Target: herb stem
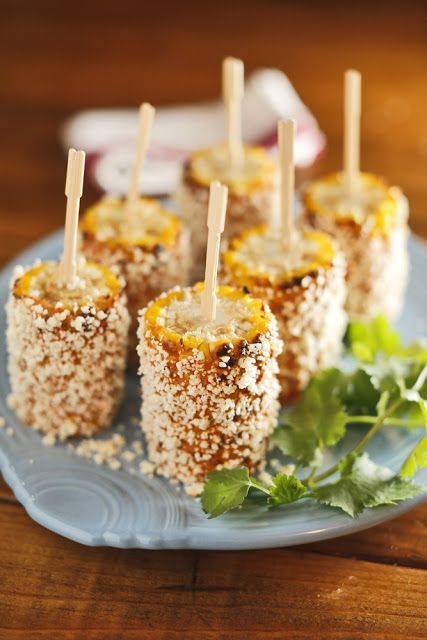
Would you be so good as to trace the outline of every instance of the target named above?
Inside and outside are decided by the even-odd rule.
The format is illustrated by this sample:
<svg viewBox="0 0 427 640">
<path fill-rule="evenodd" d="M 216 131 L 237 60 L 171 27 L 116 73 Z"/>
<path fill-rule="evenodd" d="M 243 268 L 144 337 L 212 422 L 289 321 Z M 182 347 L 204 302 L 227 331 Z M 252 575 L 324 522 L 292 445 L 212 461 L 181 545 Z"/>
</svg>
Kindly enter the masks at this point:
<svg viewBox="0 0 427 640">
<path fill-rule="evenodd" d="M 252 478 L 249 478 L 249 486 L 256 489 L 261 491 L 267 495 L 270 495 L 270 491 L 269 488 L 265 487 L 261 482 L 254 481 L 253 483 Z"/>
<path fill-rule="evenodd" d="M 412 420 L 403 418 L 397 418 L 389 417 L 384 420 L 383 423 L 386 426 L 394 426 L 419 427 L 424 426 L 416 420 Z M 349 416 L 347 420 L 347 424 L 373 424 L 377 421 L 378 417 L 376 416 L 361 415 L 357 416 Z"/>
<path fill-rule="evenodd" d="M 307 486 L 312 486 L 315 477 L 316 471 L 316 467 L 312 467 L 311 471 L 308 476 L 304 482 Z"/>
<path fill-rule="evenodd" d="M 373 436 L 377 433 L 384 423 L 399 407 L 403 402 L 403 398 L 398 398 L 382 415 L 377 418 L 372 426 L 351 451 L 346 455 L 358 454 L 367 444 Z M 329 477 L 338 471 L 339 465 L 335 463 L 335 465 L 317 476 L 311 479 L 311 483 L 317 483 Z"/>
</svg>

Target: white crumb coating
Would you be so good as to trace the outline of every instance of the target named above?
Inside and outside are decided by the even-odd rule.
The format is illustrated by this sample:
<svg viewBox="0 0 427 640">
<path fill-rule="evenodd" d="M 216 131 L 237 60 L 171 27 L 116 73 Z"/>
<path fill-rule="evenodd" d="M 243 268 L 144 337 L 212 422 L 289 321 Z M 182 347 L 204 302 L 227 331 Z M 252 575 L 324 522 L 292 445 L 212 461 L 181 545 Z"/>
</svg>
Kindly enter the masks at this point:
<svg viewBox="0 0 427 640">
<path fill-rule="evenodd" d="M 148 302 L 167 290 L 179 285 L 186 285 L 188 281 L 190 258 L 189 234 L 177 217 L 164 209 L 158 201 L 148 198 L 140 198 L 135 222 L 130 230 L 122 223 L 126 216 L 123 200 L 111 197 L 105 197 L 83 217 L 81 228 L 81 250 L 88 260 L 104 264 L 112 268 L 117 268 L 125 280 L 127 303 L 131 321 L 129 336 L 129 360 L 137 366 L 136 346 L 137 342 L 138 311 L 147 306 Z M 117 224 L 117 218 L 121 220 L 121 224 Z"/>
<path fill-rule="evenodd" d="M 279 407 L 278 398 L 279 390 L 277 357 L 283 347 L 278 337 L 277 324 L 270 311 L 260 301 L 256 301 L 263 320 L 262 330 L 257 330 L 247 341 L 244 337 L 228 341 L 222 336 L 219 342 L 204 341 L 202 332 L 194 333 L 169 334 L 152 321 L 153 303 L 141 313 L 138 335 L 140 340 L 138 348 L 142 378 L 142 428 L 146 436 L 149 456 L 158 474 L 181 481 L 190 495 L 199 495 L 208 472 L 225 467 L 230 468 L 242 465 L 254 469 L 264 460 L 269 436 L 277 422 Z M 183 290 L 184 295 L 199 296 L 200 288 Z M 219 289 L 219 308 L 224 291 L 230 288 Z"/>
<path fill-rule="evenodd" d="M 50 276 L 58 271 L 56 263 L 43 263 L 31 269 L 17 268 L 13 278 L 7 309 L 8 326 L 7 331 L 8 365 L 11 389 L 9 404 L 24 423 L 56 439 L 63 440 L 71 436 L 89 436 L 109 426 L 121 399 L 123 389 L 129 319 L 125 298 L 118 280 L 104 266 L 101 280 L 107 272 L 107 287 L 93 289 L 94 296 L 84 294 L 82 301 L 54 301 L 57 291 L 54 286 L 46 295 L 40 285 L 37 281 L 40 271 L 48 271 Z M 86 265 L 79 267 L 80 284 L 85 276 Z M 91 265 L 92 273 L 101 269 L 99 265 Z"/>
<path fill-rule="evenodd" d="M 193 164 L 201 152 L 194 154 L 184 169 L 183 175 L 174 195 L 180 216 L 191 232 L 192 262 L 191 276 L 193 281 L 202 280 L 204 273 L 204 266 L 207 242 L 207 217 L 209 194 L 209 180 L 220 179 L 229 188 L 226 221 L 223 237 L 226 240 L 232 238 L 248 228 L 264 223 L 269 224 L 277 217 L 278 207 L 278 173 L 274 164 L 265 152 L 257 148 L 246 147 L 247 155 L 253 150 L 259 163 L 256 167 L 257 171 L 257 179 L 250 177 L 236 181 L 228 178 L 221 165 L 209 166 L 210 172 L 202 175 Z M 223 147 L 214 147 L 205 151 L 215 157 L 219 153 L 222 160 Z"/>
<path fill-rule="evenodd" d="M 361 206 L 348 213 L 345 204 L 341 203 L 341 211 L 320 212 L 316 205 L 316 193 L 313 193 L 313 185 L 309 185 L 304 195 L 303 216 L 306 222 L 314 228 L 322 230 L 333 237 L 344 254 L 347 262 L 347 273 L 346 277 L 348 292 L 346 303 L 346 309 L 351 317 L 370 319 L 382 313 L 391 320 L 396 320 L 402 309 L 409 270 L 409 260 L 407 246 L 409 236 L 407 200 L 398 187 L 389 187 L 375 176 L 368 174 L 361 174 L 366 182 L 366 191 L 372 184 L 372 191 L 377 186 L 376 197 L 371 203 L 372 208 Z M 339 176 L 330 176 L 324 181 L 327 189 L 331 181 L 338 182 Z"/>
<path fill-rule="evenodd" d="M 263 300 L 274 314 L 278 323 L 280 337 L 284 343 L 284 349 L 279 359 L 281 391 L 280 398 L 283 404 L 294 400 L 313 376 L 323 369 L 335 365 L 341 353 L 343 336 L 347 325 L 347 314 L 343 311 L 346 294 L 345 275 L 345 261 L 341 253 L 337 251 L 326 235 L 316 232 L 297 233 L 294 242 L 297 246 L 293 251 L 285 251 L 281 245 L 278 231 L 264 227 L 258 227 L 243 234 L 232 242 L 224 256 L 224 265 L 221 275 L 221 282 L 237 287 L 242 287 L 252 295 Z M 282 270 L 279 269 L 279 255 L 282 261 Z M 260 255 L 267 250 L 268 254 Z"/>
</svg>

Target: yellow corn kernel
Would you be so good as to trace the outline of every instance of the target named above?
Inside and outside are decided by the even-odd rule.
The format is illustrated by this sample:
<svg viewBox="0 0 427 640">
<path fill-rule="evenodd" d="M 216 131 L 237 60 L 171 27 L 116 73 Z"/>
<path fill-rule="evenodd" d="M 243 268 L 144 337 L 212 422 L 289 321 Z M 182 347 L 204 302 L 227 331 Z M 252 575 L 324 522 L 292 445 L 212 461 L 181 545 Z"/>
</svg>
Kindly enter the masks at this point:
<svg viewBox="0 0 427 640">
<path fill-rule="evenodd" d="M 113 238 L 106 239 L 105 243 L 113 248 L 118 246 L 127 247 L 140 247 L 149 250 L 160 244 L 168 247 L 173 246 L 181 229 L 181 220 L 162 206 L 155 198 L 140 197 L 138 201 L 143 216 L 143 206 L 156 206 L 156 221 L 164 223 L 158 225 L 155 230 L 151 229 L 137 237 L 130 238 L 126 233 L 126 225 L 117 224 L 117 235 Z M 114 225 L 114 214 L 120 209 L 120 222 L 126 220 L 124 211 L 125 201 L 115 197 L 108 197 L 103 199 L 87 210 L 81 221 L 80 226 L 81 231 L 96 236 L 102 228 L 103 218 Z"/>
</svg>

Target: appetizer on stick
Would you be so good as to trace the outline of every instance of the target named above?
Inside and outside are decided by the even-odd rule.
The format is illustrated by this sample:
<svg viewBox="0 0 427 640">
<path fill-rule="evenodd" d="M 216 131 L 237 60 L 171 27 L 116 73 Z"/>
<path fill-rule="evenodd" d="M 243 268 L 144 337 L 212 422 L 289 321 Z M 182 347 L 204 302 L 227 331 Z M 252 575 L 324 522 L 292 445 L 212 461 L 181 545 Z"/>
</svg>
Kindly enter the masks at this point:
<svg viewBox="0 0 427 640">
<path fill-rule="evenodd" d="M 359 172 L 360 124 L 360 73 L 350 70 L 345 73 L 344 144 L 344 168 L 342 172 L 326 176 L 309 184 L 303 195 L 303 218 L 314 228 L 327 232 L 335 239 L 346 256 L 348 293 L 346 307 L 349 315 L 368 319 L 384 313 L 391 320 L 397 317 L 402 307 L 408 272 L 407 242 L 408 238 L 408 202 L 398 187 L 390 186 L 382 179 L 372 174 Z"/>
<path fill-rule="evenodd" d="M 152 105 L 142 104 L 140 110 L 139 130 L 136 156 L 129 193 L 126 199 L 109 196 L 103 198 L 87 211 L 81 222 L 81 243 L 82 251 L 87 259 L 119 269 L 125 280 L 128 309 L 131 317 L 131 323 L 129 337 L 129 361 L 136 366 L 137 362 L 136 348 L 137 338 L 138 311 L 146 306 L 150 300 L 156 297 L 162 292 L 178 285 L 186 284 L 188 279 L 189 257 L 188 235 L 178 217 L 164 208 L 159 200 L 138 196 L 138 184 L 148 144 L 148 138 L 154 114 Z"/>
<path fill-rule="evenodd" d="M 278 174 L 276 164 L 262 147 L 243 145 L 241 134 L 241 102 L 244 90 L 244 73 L 242 61 L 227 57 L 223 64 L 223 93 L 227 124 L 227 144 L 215 146 L 196 151 L 192 154 L 184 168 L 182 179 L 174 195 L 183 219 L 191 232 L 192 256 L 193 260 L 192 271 L 193 280 L 202 278 L 207 241 L 205 218 L 208 203 L 210 183 L 216 179 L 228 186 L 228 200 L 227 223 L 224 235 L 226 239 L 231 238 L 249 227 L 263 223 L 270 223 L 277 209 L 277 182 Z"/>
<path fill-rule="evenodd" d="M 149 456 L 159 474 L 183 482 L 189 495 L 200 494 L 207 473 L 223 467 L 232 468 L 243 464 L 253 470 L 264 458 L 268 437 L 276 423 L 279 407 L 278 399 L 279 390 L 277 357 L 282 347 L 274 317 L 264 303 L 230 287 L 216 285 L 220 238 L 224 225 L 227 196 L 227 188 L 214 181 L 210 190 L 208 222 L 209 233 L 205 280 L 191 288 L 177 288 L 151 302 L 140 316 L 138 352 L 142 377 L 142 428 L 146 435 Z"/>
<path fill-rule="evenodd" d="M 293 219 L 294 181 L 293 147 L 294 137 L 294 121 L 280 121 L 278 129 L 281 176 L 281 228 L 262 225 L 251 229 L 232 240 L 224 256 L 222 282 L 241 288 L 267 303 L 278 321 L 279 332 L 285 346 L 279 358 L 282 403 L 294 399 L 314 375 L 324 368 L 333 365 L 340 354 L 346 323 L 346 315 L 343 308 L 345 297 L 345 270 L 343 258 L 327 235 L 317 231 L 296 229 Z"/>
<path fill-rule="evenodd" d="M 115 275 L 105 266 L 87 262 L 76 255 L 79 202 L 82 192 L 85 153 L 71 149 L 69 153 L 66 185 L 67 207 L 63 258 L 60 263 L 46 262 L 27 269 L 20 267 L 16 270 L 7 307 L 8 324 L 7 337 L 11 391 L 8 402 L 24 423 L 47 434 L 52 439 L 94 434 L 110 425 L 121 397 L 123 386 L 129 319 L 121 284 Z"/>
</svg>

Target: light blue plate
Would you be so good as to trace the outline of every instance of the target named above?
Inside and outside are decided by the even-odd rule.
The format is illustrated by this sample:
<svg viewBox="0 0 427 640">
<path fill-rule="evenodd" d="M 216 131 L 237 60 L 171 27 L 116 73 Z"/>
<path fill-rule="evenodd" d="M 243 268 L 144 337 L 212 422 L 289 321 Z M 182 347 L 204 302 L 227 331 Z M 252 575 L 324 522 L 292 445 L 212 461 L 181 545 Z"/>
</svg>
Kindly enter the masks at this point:
<svg viewBox="0 0 427 640">
<path fill-rule="evenodd" d="M 251 505 L 212 521 L 207 520 L 197 501 L 189 498 L 180 489 L 162 479 L 145 477 L 138 471 L 138 461 L 127 464 L 124 470 L 114 471 L 77 456 L 72 449 L 74 445 L 63 445 L 50 448 L 41 445 L 41 436 L 20 423 L 5 404 L 9 388 L 6 367 L 5 322 L 4 305 L 8 295 L 8 286 L 13 264 L 0 273 L 0 413 L 14 432 L 0 428 L 0 466 L 6 480 L 31 517 L 44 526 L 66 537 L 87 545 L 105 545 L 117 547 L 214 549 L 246 549 L 293 545 L 339 536 L 367 528 L 402 514 L 423 500 L 425 496 L 391 507 L 382 507 L 365 511 L 356 521 L 341 512 L 306 501 L 273 510 Z M 413 237 L 410 244 L 412 273 L 404 316 L 399 324 L 399 328 L 406 340 L 427 334 L 427 247 Z M 387 428 L 372 441 L 368 449 L 375 461 L 397 469 L 419 436 L 419 433 Z M 130 377 L 127 384 L 126 397 L 116 423 L 129 443 L 140 436 L 140 429 L 135 425 L 138 414 L 138 381 Z M 56 259 L 61 249 L 62 232 L 58 232 L 35 245 L 16 259 L 15 263 L 30 264 L 37 258 Z M 350 432 L 341 446 L 346 451 L 361 433 L 356 429 Z M 419 473 L 416 479 L 427 486 L 427 470 Z M 113 429 L 105 435 L 110 438 Z"/>
</svg>

